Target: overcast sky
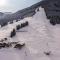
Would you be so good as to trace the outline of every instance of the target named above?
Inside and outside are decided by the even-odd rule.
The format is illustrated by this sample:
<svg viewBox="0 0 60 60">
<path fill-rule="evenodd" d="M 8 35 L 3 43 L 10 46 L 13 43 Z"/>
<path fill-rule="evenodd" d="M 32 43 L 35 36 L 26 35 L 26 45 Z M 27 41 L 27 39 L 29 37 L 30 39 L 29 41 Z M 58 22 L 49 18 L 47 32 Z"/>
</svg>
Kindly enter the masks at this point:
<svg viewBox="0 0 60 60">
<path fill-rule="evenodd" d="M 22 9 L 30 6 L 42 0 L 0 0 L 0 12 L 15 12 Z"/>
</svg>

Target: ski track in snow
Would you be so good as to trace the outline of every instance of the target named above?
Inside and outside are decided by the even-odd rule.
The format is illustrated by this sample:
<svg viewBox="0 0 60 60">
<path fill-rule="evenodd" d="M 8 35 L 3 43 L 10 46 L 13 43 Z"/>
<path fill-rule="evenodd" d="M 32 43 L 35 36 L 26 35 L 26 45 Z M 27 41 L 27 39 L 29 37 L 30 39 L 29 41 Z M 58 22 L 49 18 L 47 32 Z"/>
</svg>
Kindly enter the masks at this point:
<svg viewBox="0 0 60 60">
<path fill-rule="evenodd" d="M 46 16 L 43 8 L 40 7 L 39 9 L 41 10 L 39 12 L 35 12 L 37 13 L 32 17 L 29 17 L 22 20 L 25 21 L 25 20 L 29 22 L 29 26 L 23 28 L 17 31 L 17 33 L 15 37 L 11 38 L 9 38 L 9 34 L 7 34 L 11 32 L 8 32 L 12 30 L 13 27 L 14 29 L 17 24 L 20 24 L 20 22 L 15 23 L 11 25 L 11 24 L 6 26 L 2 28 L 0 28 L 0 39 L 4 37 L 8 37 L 9 39 L 9 41 L 18 41 L 22 42 L 20 43 L 25 42 L 26 46 L 20 50 L 12 48 L 6 48 L 0 49 L 0 59 L 3 60 L 60 60 L 60 45 L 59 47 L 60 43 L 60 32 L 59 34 L 60 30 L 60 25 L 57 25 L 53 26 L 48 22 L 50 21 L 46 19 Z M 46 56 L 44 53 L 44 52 L 48 52 L 51 51 L 51 55 L 50 56 Z"/>
</svg>

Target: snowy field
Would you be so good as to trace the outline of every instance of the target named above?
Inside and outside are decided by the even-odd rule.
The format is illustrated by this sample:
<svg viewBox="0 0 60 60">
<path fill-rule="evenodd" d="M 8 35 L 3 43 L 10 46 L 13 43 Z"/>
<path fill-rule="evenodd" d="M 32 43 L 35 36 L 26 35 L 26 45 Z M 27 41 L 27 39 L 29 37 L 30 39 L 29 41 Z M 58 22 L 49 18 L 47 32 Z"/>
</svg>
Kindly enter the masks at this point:
<svg viewBox="0 0 60 60">
<path fill-rule="evenodd" d="M 40 7 L 39 10 L 41 11 L 36 12 L 36 14 L 34 16 L 26 18 L 21 21 L 17 22 L 14 22 L 14 24 L 10 24 L 2 28 L 0 28 L 0 39 L 7 37 L 8 39 L 8 41 L 18 41 L 22 43 L 23 42 L 25 42 L 26 46 L 20 50 L 16 49 L 12 48 L 14 47 L 8 48 L 4 48 L 0 49 L 0 60 L 60 60 L 60 32 L 59 34 L 60 30 L 60 25 L 56 25 L 54 26 L 49 23 L 49 20 L 46 19 L 46 16 L 43 8 Z M 25 21 L 28 21 L 29 22 L 29 26 L 23 28 L 15 32 L 17 32 L 17 33 L 15 37 L 11 38 L 9 37 L 10 31 L 14 28 L 16 28 L 16 24 L 17 25 Z M 50 52 L 52 53 L 48 56 L 43 52 Z"/>
</svg>

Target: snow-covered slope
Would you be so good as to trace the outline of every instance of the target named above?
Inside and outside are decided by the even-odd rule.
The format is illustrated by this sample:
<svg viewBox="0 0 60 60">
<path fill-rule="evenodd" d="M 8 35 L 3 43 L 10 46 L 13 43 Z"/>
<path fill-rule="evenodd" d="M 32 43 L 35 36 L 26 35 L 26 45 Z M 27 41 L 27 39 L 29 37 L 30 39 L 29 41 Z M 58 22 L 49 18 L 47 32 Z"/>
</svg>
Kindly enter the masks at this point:
<svg viewBox="0 0 60 60">
<path fill-rule="evenodd" d="M 20 50 L 16 49 L 12 48 L 14 47 L 10 48 L 6 48 L 0 49 L 0 59 L 3 60 L 60 60 L 60 45 L 59 47 L 60 43 L 60 39 L 59 35 L 60 37 L 59 31 L 60 33 L 60 26 L 59 25 L 53 26 L 48 22 L 50 21 L 46 19 L 46 16 L 43 8 L 40 7 L 39 10 L 41 11 L 36 12 L 36 14 L 34 16 L 30 17 L 28 17 L 24 19 L 23 20 L 18 22 L 14 22 L 14 24 L 10 24 L 2 28 L 0 28 L 0 39 L 4 37 L 8 37 L 8 40 L 11 41 L 16 41 L 25 42 L 26 46 Z M 17 33 L 15 37 L 11 38 L 9 37 L 10 31 L 14 28 L 16 28 L 16 25 L 22 23 L 20 22 L 25 22 L 23 21 L 28 21 L 29 22 L 29 26 L 23 28 L 15 32 Z M 44 52 L 50 52 L 51 50 L 51 54 L 48 56 L 45 55 Z"/>
</svg>

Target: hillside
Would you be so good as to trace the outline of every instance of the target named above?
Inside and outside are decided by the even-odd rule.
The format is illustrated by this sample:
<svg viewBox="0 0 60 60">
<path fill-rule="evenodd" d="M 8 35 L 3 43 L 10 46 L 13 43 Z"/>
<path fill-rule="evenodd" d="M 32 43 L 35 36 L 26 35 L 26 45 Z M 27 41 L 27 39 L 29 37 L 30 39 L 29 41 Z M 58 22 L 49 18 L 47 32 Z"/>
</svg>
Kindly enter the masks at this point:
<svg viewBox="0 0 60 60">
<path fill-rule="evenodd" d="M 16 22 L 15 22 L 12 24 L 8 24 L 7 26 L 0 28 L 0 39 L 7 37 L 8 39 L 9 40 L 5 42 L 9 42 L 8 41 L 10 42 L 15 41 L 19 41 L 21 43 L 25 43 L 26 44 L 25 47 L 24 46 L 21 50 L 17 49 L 12 48 L 14 47 L 8 48 L 4 48 L 0 49 L 0 59 L 3 60 L 60 60 L 60 39 L 59 35 L 60 37 L 59 31 L 60 33 L 60 26 L 59 25 L 53 26 L 50 24 L 48 19 L 47 19 L 43 8 L 40 7 L 38 12 L 37 10 L 36 13 L 34 16 L 25 18 L 23 20 Z M 25 22 L 23 21 L 28 21 L 29 22 L 29 26 L 27 26 L 21 29 L 16 31 L 16 36 L 12 38 L 9 37 L 10 31 L 14 28 L 15 28 L 16 25 L 21 24 L 21 22 Z M 51 52 L 50 55 L 47 55 L 43 52 Z"/>
</svg>

